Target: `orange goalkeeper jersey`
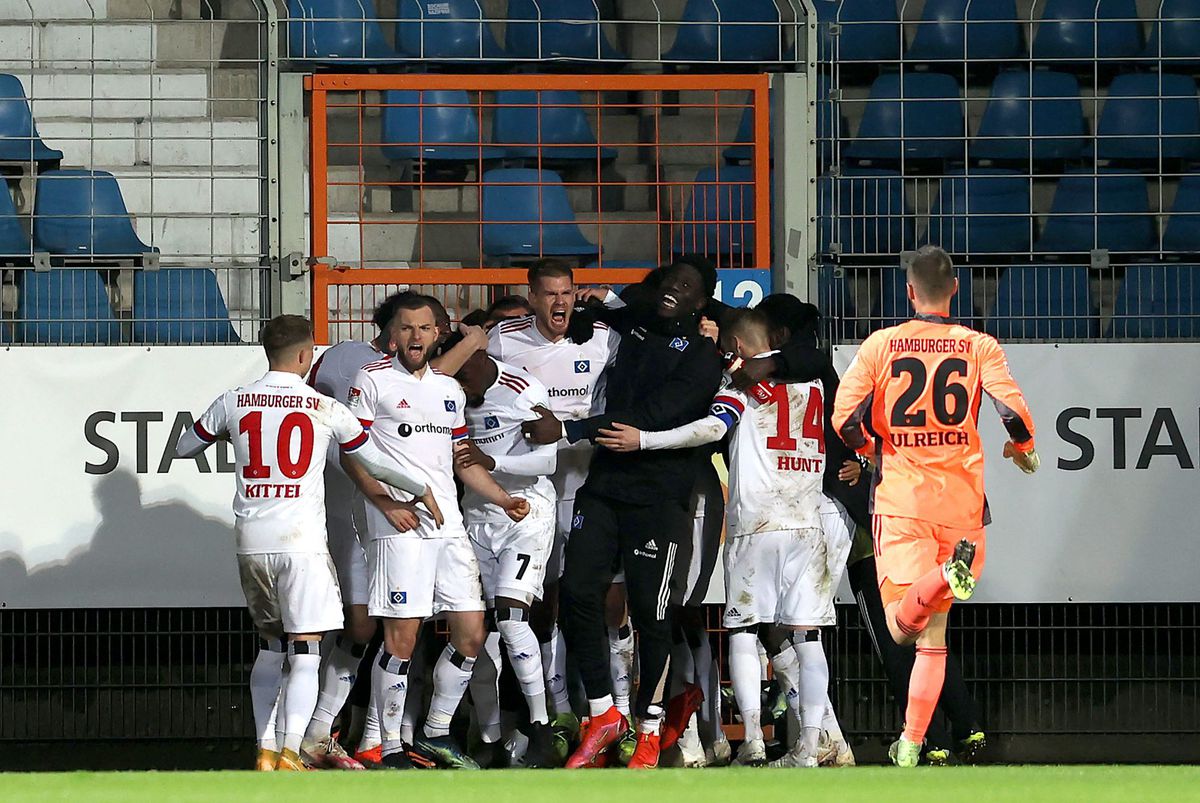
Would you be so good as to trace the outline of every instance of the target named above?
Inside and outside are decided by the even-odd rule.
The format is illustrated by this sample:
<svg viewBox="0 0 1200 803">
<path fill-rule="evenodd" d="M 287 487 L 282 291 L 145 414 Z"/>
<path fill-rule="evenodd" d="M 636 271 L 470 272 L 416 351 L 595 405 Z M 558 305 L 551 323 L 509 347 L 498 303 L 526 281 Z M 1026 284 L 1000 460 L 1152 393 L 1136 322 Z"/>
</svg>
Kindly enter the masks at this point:
<svg viewBox="0 0 1200 803">
<path fill-rule="evenodd" d="M 922 314 L 907 322 L 874 332 L 864 341 L 839 386 L 832 423 L 847 444 L 861 454 L 874 458 L 877 468 L 872 495 L 872 513 L 920 519 L 950 527 L 968 529 L 989 523 L 983 477 L 983 451 L 977 424 L 983 394 L 990 396 L 1013 442 L 1023 453 L 1033 449 L 1034 426 L 1027 404 L 1011 376 L 1003 350 L 994 338 L 936 315 Z"/>
</svg>

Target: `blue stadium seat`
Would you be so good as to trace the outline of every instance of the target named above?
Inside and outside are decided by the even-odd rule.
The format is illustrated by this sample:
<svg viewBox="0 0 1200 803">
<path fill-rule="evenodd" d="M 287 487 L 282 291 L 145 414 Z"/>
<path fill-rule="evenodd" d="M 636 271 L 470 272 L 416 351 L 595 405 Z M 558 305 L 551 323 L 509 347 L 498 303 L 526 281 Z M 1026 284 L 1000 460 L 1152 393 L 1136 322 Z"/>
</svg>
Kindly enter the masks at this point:
<svg viewBox="0 0 1200 803">
<path fill-rule="evenodd" d="M 288 0 L 288 51 L 290 58 L 325 63 L 360 63 L 367 64 L 394 61 L 402 57 L 385 39 L 374 0 Z"/>
<path fill-rule="evenodd" d="M 673 239 L 673 253 L 697 253 L 705 255 L 754 253 L 754 225 L 755 221 L 753 171 L 749 166 L 727 165 L 719 168 L 705 168 L 700 171 L 682 210 L 679 227 Z"/>
<path fill-rule="evenodd" d="M 902 268 L 890 268 L 884 273 L 880 307 L 882 319 L 881 325 L 885 327 L 895 325 L 911 318 L 914 314 L 908 301 L 906 287 L 907 282 L 906 271 Z M 959 292 L 952 298 L 950 311 L 952 319 L 968 326 L 974 326 L 976 317 L 972 300 L 972 272 L 970 268 L 960 267 L 955 271 L 959 282 Z"/>
<path fill-rule="evenodd" d="M 883 74 L 874 81 L 862 117 L 857 135 L 846 151 L 847 158 L 861 161 L 900 161 L 902 154 L 905 159 L 962 159 L 964 149 L 964 120 L 958 85 L 951 76 L 935 73 Z"/>
<path fill-rule="evenodd" d="M 1098 335 L 1098 320 L 1092 306 L 1087 268 L 1076 266 L 1021 265 L 1008 267 L 999 280 L 995 305 L 985 326 L 987 332 L 1000 339 L 1018 338 L 1055 340 L 1092 338 Z"/>
<path fill-rule="evenodd" d="M 543 161 L 578 161 L 595 163 L 598 159 L 608 161 L 616 158 L 617 152 L 614 148 L 598 147 L 580 95 L 574 90 L 509 90 L 496 92 L 493 126 L 493 140 L 511 158 L 536 158 L 539 152 L 538 143 L 543 146 L 541 153 Z"/>
<path fill-rule="evenodd" d="M 0 178 L 0 262 L 11 262 L 15 258 L 23 257 L 28 260 L 31 256 L 32 250 L 29 239 L 24 230 L 20 224 L 14 204 L 6 183 Z"/>
<path fill-rule="evenodd" d="M 837 243 L 842 254 L 859 255 L 895 255 L 915 247 L 914 219 L 905 197 L 903 179 L 897 171 L 847 169 L 836 179 L 827 176 L 819 179 L 818 188 L 820 251 L 829 254 L 834 235 L 833 220 L 837 220 Z"/>
<path fill-rule="evenodd" d="M 1200 0 L 1162 0 L 1156 16 L 1162 20 L 1154 24 L 1144 54 L 1147 58 L 1162 59 L 1164 68 L 1175 66 L 1190 67 L 1200 62 Z"/>
<path fill-rule="evenodd" d="M 573 60 L 622 60 L 627 57 L 614 47 L 601 30 L 599 12 L 593 0 L 509 0 L 505 36 L 505 48 L 512 59 Z"/>
<path fill-rule="evenodd" d="M 134 276 L 133 339 L 135 343 L 169 344 L 208 344 L 241 342 L 230 323 L 228 310 L 212 271 L 201 267 L 136 271 Z"/>
<path fill-rule="evenodd" d="M 1163 236 L 1162 247 L 1164 251 L 1182 253 L 1200 253 L 1200 174 L 1184 175 L 1180 180 Z"/>
<path fill-rule="evenodd" d="M 777 62 L 785 59 L 791 54 L 781 46 L 780 11 L 773 0 L 688 0 L 683 12 L 681 22 L 686 23 L 678 26 L 674 43 L 663 56 L 663 61 L 690 62 Z M 724 23 L 765 23 L 760 25 Z"/>
<path fill-rule="evenodd" d="M 1161 154 L 1162 158 L 1177 159 L 1200 159 L 1200 102 L 1194 80 L 1188 76 L 1166 73 L 1120 74 L 1112 81 L 1097 124 L 1097 158 L 1131 161 L 1156 162 Z"/>
<path fill-rule="evenodd" d="M 390 160 L 414 160 L 472 162 L 504 158 L 504 149 L 483 143 L 476 111 L 478 107 L 465 90 L 390 90 L 385 92 L 381 131 L 382 153 Z"/>
<path fill-rule="evenodd" d="M 109 172 L 75 169 L 47 171 L 39 175 L 37 181 L 33 228 L 33 237 L 36 249 L 60 256 L 102 257 L 111 256 L 136 257 L 159 251 L 142 242 L 134 229 L 117 181 Z"/>
<path fill-rule="evenodd" d="M 64 153 L 48 147 L 40 138 L 22 85 L 14 75 L 0 74 L 0 162 L 61 162 Z"/>
<path fill-rule="evenodd" d="M 1137 56 L 1142 48 L 1141 26 L 1135 0 L 1047 0 L 1031 47 L 1032 59 L 1039 61 L 1060 61 L 1064 63 L 1089 63 L 1095 60 L 1120 60 Z"/>
<path fill-rule="evenodd" d="M 93 269 L 57 269 L 44 272 L 25 270 L 21 272 L 15 338 L 20 343 L 53 345 L 106 344 L 118 342 L 120 338 L 119 326 L 114 316 L 101 276 Z"/>
<path fill-rule="evenodd" d="M 970 144 L 969 153 L 972 158 L 998 161 L 1037 162 L 1080 158 L 1083 154 L 1087 135 L 1078 83 L 1074 76 L 1062 72 L 1013 70 L 1003 72 L 996 78 L 976 136 Z"/>
<path fill-rule="evenodd" d="M 480 4 L 475 0 L 398 0 L 398 21 L 396 25 L 397 48 L 404 54 L 423 59 L 449 61 L 505 58 L 506 54 L 496 40 Z"/>
<path fill-rule="evenodd" d="M 820 61 L 855 62 L 899 62 L 903 38 L 895 0 L 814 0 L 820 26 L 818 45 Z M 840 33 L 835 37 L 828 32 L 831 24 L 840 24 Z"/>
<path fill-rule="evenodd" d="M 926 0 L 920 22 L 916 24 L 916 34 L 906 54 L 909 61 L 973 61 L 1017 58 L 1022 52 L 1020 29 L 1014 0 Z"/>
<path fill-rule="evenodd" d="M 1043 253 L 1085 253 L 1097 247 L 1120 253 L 1144 251 L 1156 248 L 1155 221 L 1149 210 L 1146 179 L 1133 171 L 1108 169 L 1093 177 L 1090 170 L 1072 171 L 1058 181 L 1049 216 L 1034 250 Z"/>
<path fill-rule="evenodd" d="M 1112 336 L 1120 338 L 1200 338 L 1200 265 L 1136 265 L 1127 267 L 1117 298 L 1109 331 Z"/>
<path fill-rule="evenodd" d="M 527 256 L 531 255 L 596 256 L 601 250 L 585 238 L 579 229 L 564 186 L 556 172 L 527 169 L 499 169 L 486 172 L 482 178 L 482 241 L 484 254 L 491 256 Z"/>
<path fill-rule="evenodd" d="M 955 170 L 941 180 L 938 195 L 930 210 L 929 226 L 924 239 L 954 254 L 988 254 L 1029 251 L 1031 242 L 1030 180 L 1014 171 L 973 167 L 970 171 Z"/>
</svg>

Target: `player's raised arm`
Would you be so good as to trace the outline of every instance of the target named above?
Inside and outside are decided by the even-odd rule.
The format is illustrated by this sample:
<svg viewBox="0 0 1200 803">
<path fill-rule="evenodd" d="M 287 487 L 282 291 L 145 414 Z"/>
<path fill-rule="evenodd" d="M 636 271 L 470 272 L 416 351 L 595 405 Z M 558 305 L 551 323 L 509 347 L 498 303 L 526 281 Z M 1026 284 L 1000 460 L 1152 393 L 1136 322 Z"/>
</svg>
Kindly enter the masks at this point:
<svg viewBox="0 0 1200 803">
<path fill-rule="evenodd" d="M 1024 396 L 1012 376 L 1003 350 L 992 337 L 980 338 L 980 378 L 983 389 L 991 399 L 1010 438 L 1004 449 L 1004 456 L 1011 459 L 1025 473 L 1034 473 L 1040 465 L 1040 459 L 1035 451 L 1033 419 Z"/>
<path fill-rule="evenodd" d="M 202 416 L 194 423 L 193 427 L 181 433 L 176 445 L 176 454 L 181 457 L 188 458 L 196 456 L 217 440 L 228 435 L 228 414 L 225 402 L 227 397 L 223 394 L 213 402 Z"/>
<path fill-rule="evenodd" d="M 837 392 L 832 420 L 833 426 L 845 443 L 857 453 L 870 457 L 873 453 L 873 441 L 865 427 L 871 411 L 875 389 L 877 350 L 881 341 L 873 336 L 867 338 L 860 347 L 858 353 L 842 378 Z"/>
</svg>

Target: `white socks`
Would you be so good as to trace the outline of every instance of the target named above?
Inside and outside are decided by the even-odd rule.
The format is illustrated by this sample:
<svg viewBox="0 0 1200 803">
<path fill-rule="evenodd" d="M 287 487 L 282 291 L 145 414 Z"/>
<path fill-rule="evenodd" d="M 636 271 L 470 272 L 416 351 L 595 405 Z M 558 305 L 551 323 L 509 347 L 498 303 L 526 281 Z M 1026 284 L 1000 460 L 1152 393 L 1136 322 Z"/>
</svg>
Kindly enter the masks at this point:
<svg viewBox="0 0 1200 803">
<path fill-rule="evenodd" d="M 747 740 L 763 738 L 761 723 L 761 664 L 759 656 L 757 635 L 753 632 L 742 632 L 732 633 L 729 638 L 729 655 L 728 659 L 731 683 L 745 729 L 745 736 Z"/>
<path fill-rule="evenodd" d="M 631 624 L 627 622 L 618 628 L 608 628 L 608 634 L 610 654 L 610 670 L 615 704 L 620 712 L 628 718 L 630 714 L 630 692 L 632 685 L 634 657 L 634 640 Z"/>
<path fill-rule="evenodd" d="M 434 684 L 433 695 L 423 731 L 427 737 L 434 738 L 448 734 L 451 721 L 460 701 L 470 682 L 476 659 L 459 653 L 451 644 L 447 644 L 434 668 Z"/>
<path fill-rule="evenodd" d="M 545 688 L 556 714 L 565 714 L 571 711 L 566 678 L 566 654 L 564 638 L 556 625 L 552 632 L 550 640 L 540 644 L 543 672 L 545 679 Z"/>
<path fill-rule="evenodd" d="M 376 665 L 373 670 L 372 681 L 372 696 L 377 705 L 378 720 L 384 756 L 404 750 L 401 735 L 401 728 L 408 684 L 409 661 L 400 659 L 389 654 L 386 649 L 381 647 Z M 364 732 L 364 744 L 368 733 Z M 368 732 L 370 729 L 370 722 L 368 718 Z"/>
<path fill-rule="evenodd" d="M 349 696 L 356 679 L 358 668 L 365 650 L 365 645 L 356 644 L 340 633 L 333 639 L 325 638 L 320 677 L 320 691 L 314 712 L 305 737 L 305 743 L 318 742 L 330 737 L 333 723 Z"/>
<path fill-rule="evenodd" d="M 816 756 L 820 732 L 828 702 L 829 668 L 818 631 L 808 631 L 816 634 L 816 638 L 807 638 L 804 632 L 793 633 L 793 640 L 799 660 L 800 674 L 799 699 L 799 713 L 801 724 L 801 736 L 806 752 L 811 756 Z"/>
<path fill-rule="evenodd" d="M 588 700 L 589 714 L 592 718 L 602 715 L 614 706 L 614 699 L 612 695 L 605 695 L 604 697 Z"/>
<path fill-rule="evenodd" d="M 250 688 L 253 711 L 259 747 L 266 750 L 277 751 L 275 711 L 281 688 L 285 653 L 281 651 L 260 648 L 250 675 Z"/>
<path fill-rule="evenodd" d="M 845 738 L 834 710 L 831 700 L 827 694 L 825 712 L 822 721 L 822 729 L 829 734 L 832 741 L 837 742 L 845 741 Z"/>
<path fill-rule="evenodd" d="M 501 718 L 498 695 L 498 676 L 501 664 L 500 648 L 500 633 L 491 632 L 487 634 L 482 653 L 476 661 L 470 682 L 470 686 L 476 717 L 483 742 L 491 744 L 500 741 L 502 735 Z"/>
<path fill-rule="evenodd" d="M 522 614 L 527 617 L 527 612 L 520 609 L 499 612 L 497 627 L 506 647 L 514 673 L 529 707 L 530 721 L 536 724 L 547 724 L 549 720 L 546 699 L 546 689 L 543 675 L 539 645 L 527 618 L 515 618 Z M 506 615 L 510 618 L 499 618 Z"/>
<path fill-rule="evenodd" d="M 319 641 L 291 641 L 288 646 L 288 671 L 280 710 L 283 717 L 283 749 L 299 752 L 304 735 L 312 719 L 319 691 L 321 658 Z"/>
</svg>

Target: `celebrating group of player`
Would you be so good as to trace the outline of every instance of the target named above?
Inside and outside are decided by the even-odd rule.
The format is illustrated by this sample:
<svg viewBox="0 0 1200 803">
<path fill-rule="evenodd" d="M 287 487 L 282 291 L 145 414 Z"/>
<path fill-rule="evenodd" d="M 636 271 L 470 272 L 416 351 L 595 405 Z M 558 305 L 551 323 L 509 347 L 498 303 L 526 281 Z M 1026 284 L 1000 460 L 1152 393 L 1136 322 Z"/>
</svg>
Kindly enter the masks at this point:
<svg viewBox="0 0 1200 803">
<path fill-rule="evenodd" d="M 622 293 L 576 287 L 569 266 L 547 259 L 530 268 L 528 301 L 511 297 L 495 305 L 481 327 L 462 325 L 456 333 L 436 299 L 408 292 L 391 296 L 375 311 L 376 339 L 337 344 L 314 361 L 312 325 L 300 316 L 275 317 L 261 332 L 270 370 L 260 380 L 222 394 L 179 440 L 178 454 L 192 456 L 220 437 L 232 440 L 238 469 L 234 507 L 241 583 L 262 643 L 250 678 L 261 769 L 551 766 L 653 768 L 669 749 L 685 767 L 727 763 L 733 756 L 721 728 L 717 674 L 701 610 L 724 530 L 725 627 L 730 631 L 727 669 L 746 734 L 734 760 L 749 765 L 767 764 L 760 710 L 763 655 L 769 658 L 793 719 L 790 750 L 772 764 L 801 767 L 854 762 L 828 697 L 829 673 L 819 628 L 834 624 L 834 596 L 857 527 L 870 528 L 890 630 L 898 643 L 918 643 L 904 733 L 892 748 L 896 764 L 914 766 L 942 686 L 948 602 L 969 597 L 983 560 L 982 455 L 975 421 L 984 392 L 993 397 L 1012 438 L 1005 451 L 1027 472 L 1037 468 L 1032 421 L 995 341 L 947 320 L 955 270 L 940 249 L 926 249 L 908 271 L 916 319 L 868 337 L 842 384 L 815 342 L 815 309 L 787 295 L 771 296 L 753 310 L 733 310 L 711 301 L 717 273 L 702 257 L 684 257 Z M 471 750 L 451 721 L 469 688 Z M 443 619 L 450 639 L 435 658 L 430 620 Z M 852 447 L 874 468 L 869 515 L 861 465 Z M 714 452 L 728 465 L 728 506 L 713 463 Z"/>
</svg>

